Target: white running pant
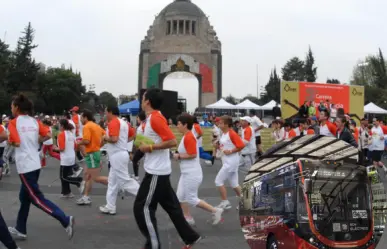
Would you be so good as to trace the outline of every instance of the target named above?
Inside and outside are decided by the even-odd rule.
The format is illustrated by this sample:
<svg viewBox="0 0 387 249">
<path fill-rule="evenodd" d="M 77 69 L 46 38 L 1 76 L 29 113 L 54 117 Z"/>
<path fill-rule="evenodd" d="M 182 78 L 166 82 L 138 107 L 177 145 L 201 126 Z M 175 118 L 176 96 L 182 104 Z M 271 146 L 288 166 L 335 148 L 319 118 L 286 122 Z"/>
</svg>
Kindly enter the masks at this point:
<svg viewBox="0 0 387 249">
<path fill-rule="evenodd" d="M 229 169 L 223 165 L 221 169 L 219 171 L 215 179 L 215 183 L 217 187 L 219 187 L 225 185 L 225 181 L 228 180 L 231 187 L 234 188 L 238 187 L 239 186 L 238 177 L 238 170 L 237 170 L 234 172 L 230 172 L 230 169 Z"/>
<path fill-rule="evenodd" d="M 198 189 L 202 182 L 203 176 L 201 171 L 198 172 L 182 173 L 180 177 L 177 189 L 177 193 L 176 193 L 180 203 L 187 203 L 195 207 L 199 204 L 200 200 L 198 197 Z"/>
<path fill-rule="evenodd" d="M 127 151 L 123 151 L 121 152 L 117 152 L 109 156 L 109 160 L 111 165 L 108 178 L 108 187 L 106 197 L 107 203 L 107 207 L 112 209 L 116 209 L 116 202 L 119 190 L 122 190 L 128 192 L 136 196 L 139 188 L 139 184 L 134 178 L 130 178 L 128 170 L 129 156 Z"/>
</svg>

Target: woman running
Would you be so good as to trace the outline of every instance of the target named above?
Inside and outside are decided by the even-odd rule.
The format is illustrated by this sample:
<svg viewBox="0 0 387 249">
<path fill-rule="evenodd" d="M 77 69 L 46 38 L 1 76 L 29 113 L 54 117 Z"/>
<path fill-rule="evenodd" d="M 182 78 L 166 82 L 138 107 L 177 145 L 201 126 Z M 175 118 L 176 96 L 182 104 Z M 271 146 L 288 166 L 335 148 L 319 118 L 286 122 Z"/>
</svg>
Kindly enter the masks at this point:
<svg viewBox="0 0 387 249">
<path fill-rule="evenodd" d="M 50 201 L 46 199 L 40 189 L 38 184 L 41 168 L 38 151 L 40 141 L 45 141 L 51 138 L 48 128 L 45 127 L 35 119 L 29 115 L 33 110 L 33 104 L 28 98 L 21 94 L 13 99 L 11 107 L 12 113 L 15 118 L 9 123 L 9 143 L 15 147 L 15 156 L 16 166 L 21 182 L 21 187 L 19 195 L 20 207 L 17 218 L 16 227 L 10 227 L 9 232 L 16 238 L 27 239 L 27 222 L 31 203 L 54 218 L 58 220 L 65 229 L 70 240 L 73 236 L 74 218 L 65 214 L 60 208 Z"/>
<path fill-rule="evenodd" d="M 51 138 L 46 141 L 43 142 L 43 146 L 41 150 L 43 154 L 43 156 L 41 160 L 41 163 L 42 167 L 46 167 L 46 156 L 47 152 L 48 152 L 50 156 L 58 160 L 60 160 L 60 157 L 59 153 L 53 151 L 53 139 Z M 43 122 L 43 123 L 49 130 L 50 134 L 52 134 L 52 124 L 50 120 L 46 119 Z"/>
<path fill-rule="evenodd" d="M 179 160 L 180 164 L 181 175 L 179 181 L 177 191 L 177 195 L 185 217 L 190 226 L 196 224 L 190 213 L 189 206 L 198 207 L 212 214 L 213 225 L 217 225 L 221 221 L 222 217 L 223 209 L 219 208 L 215 208 L 204 201 L 198 198 L 198 189 L 202 182 L 203 176 L 202 169 L 200 163 L 200 156 L 198 143 L 192 131 L 193 127 L 193 117 L 187 113 L 178 117 L 177 128 L 183 135 L 177 151 L 174 155 L 174 159 Z"/>
<path fill-rule="evenodd" d="M 61 164 L 60 169 L 60 176 L 62 189 L 61 193 L 63 198 L 73 198 L 74 196 L 71 191 L 70 184 L 77 186 L 81 191 L 80 187 L 85 184 L 82 177 L 73 177 L 73 168 L 75 167 L 75 163 L 76 153 L 75 155 L 76 140 L 75 135 L 71 132 L 74 128 L 67 119 L 61 119 L 59 123 L 60 125 L 60 132 L 58 136 L 58 149 L 60 152 L 60 159 Z"/>
</svg>

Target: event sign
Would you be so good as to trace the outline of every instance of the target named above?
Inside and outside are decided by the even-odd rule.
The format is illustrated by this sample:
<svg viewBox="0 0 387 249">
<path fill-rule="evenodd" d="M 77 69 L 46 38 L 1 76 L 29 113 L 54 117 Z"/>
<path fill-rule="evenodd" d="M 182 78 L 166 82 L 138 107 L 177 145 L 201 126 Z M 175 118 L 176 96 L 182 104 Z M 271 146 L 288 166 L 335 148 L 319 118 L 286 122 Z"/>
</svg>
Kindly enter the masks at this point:
<svg viewBox="0 0 387 249">
<path fill-rule="evenodd" d="M 358 122 L 364 115 L 364 86 L 356 86 L 341 84 L 328 84 L 320 83 L 298 82 L 293 82 L 281 81 L 281 97 L 282 119 L 288 119 L 294 117 L 298 112 L 298 108 L 306 102 L 310 103 L 312 100 L 318 115 L 318 107 L 322 101 L 325 106 L 334 104 L 337 109 L 343 108 L 345 113 L 347 113 Z"/>
</svg>

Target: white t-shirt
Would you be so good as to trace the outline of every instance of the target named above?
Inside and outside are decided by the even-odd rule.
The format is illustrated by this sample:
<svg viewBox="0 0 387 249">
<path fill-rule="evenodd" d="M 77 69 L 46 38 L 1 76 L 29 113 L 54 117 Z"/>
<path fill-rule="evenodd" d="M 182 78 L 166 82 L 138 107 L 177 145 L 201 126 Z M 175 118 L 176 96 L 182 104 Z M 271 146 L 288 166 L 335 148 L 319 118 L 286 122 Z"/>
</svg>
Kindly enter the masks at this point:
<svg viewBox="0 0 387 249">
<path fill-rule="evenodd" d="M 51 138 L 48 140 L 43 142 L 44 145 L 53 145 L 53 139 Z M 52 129 L 53 128 L 49 127 L 49 130 L 52 136 Z"/>
<path fill-rule="evenodd" d="M 280 142 L 284 140 L 285 138 L 285 130 L 282 126 L 282 128 L 278 130 L 274 130 L 273 133 L 273 138 L 274 138 L 276 142 Z"/>
<path fill-rule="evenodd" d="M 60 152 L 60 162 L 61 166 L 74 166 L 75 164 L 75 139 L 76 141 L 75 135 L 71 132 L 73 131 L 63 131 L 59 133 L 57 142 L 59 149 L 63 149 L 65 150 Z"/>
<path fill-rule="evenodd" d="M 196 137 L 194 136 L 193 132 L 188 132 L 181 140 L 178 148 L 178 152 L 181 154 L 191 154 L 196 153 L 196 157 L 192 159 L 188 159 L 180 160 L 180 166 L 181 172 L 182 174 L 187 173 L 189 173 L 197 175 L 202 175 L 202 171 L 200 163 L 199 152 L 197 141 Z"/>
<path fill-rule="evenodd" d="M 257 116 L 253 116 L 252 118 L 252 122 L 251 125 L 255 133 L 255 134 L 256 137 L 260 136 L 260 130 L 258 131 L 256 131 L 256 129 L 264 125 L 262 121 Z"/>
<path fill-rule="evenodd" d="M 239 163 L 240 158 L 239 153 L 234 153 L 229 155 L 225 155 L 223 152 L 226 150 L 232 150 L 238 147 L 240 148 L 244 148 L 244 144 L 242 140 L 237 134 L 234 130 L 230 129 L 229 132 L 225 133 L 222 134 L 219 141 L 220 145 L 220 150 L 222 151 L 222 155 L 221 158 L 223 166 L 221 166 L 226 168 L 229 172 L 234 172 L 238 171 Z"/>
<path fill-rule="evenodd" d="M 117 136 L 119 140 L 115 143 L 107 143 L 106 145 L 106 149 L 109 156 L 110 157 L 115 154 L 115 153 L 124 151 L 126 152 L 128 148 L 129 128 L 128 123 L 118 118 L 114 118 L 114 119 L 110 121 L 106 130 L 108 136 Z"/>
<path fill-rule="evenodd" d="M 243 154 L 241 155 L 254 154 L 256 153 L 256 145 L 255 140 L 256 140 L 254 132 L 251 126 L 249 126 L 243 129 L 242 127 L 241 137 L 245 145 L 245 146 L 241 152 Z M 249 132 L 251 136 L 249 140 L 247 140 L 248 138 Z"/>
<path fill-rule="evenodd" d="M 162 141 L 166 141 L 176 139 L 169 127 L 167 121 L 160 111 L 153 111 L 148 117 L 146 121 L 144 132 L 144 136 L 145 136 L 153 140 L 155 144 L 161 143 Z M 147 173 L 155 175 L 167 175 L 171 174 L 171 170 L 170 149 L 164 149 L 162 150 L 155 150 L 150 153 L 145 153 L 144 165 L 144 169 Z"/>
<path fill-rule="evenodd" d="M 369 145 L 369 150 L 374 151 L 384 151 L 384 135 L 383 131 L 381 127 L 382 126 L 375 127 L 374 125 L 371 130 L 372 138 L 372 142 L 370 146 Z M 382 137 L 383 139 L 381 139 Z"/>
<path fill-rule="evenodd" d="M 17 171 L 19 174 L 23 174 L 37 170 L 41 169 L 41 165 L 38 151 L 39 147 L 39 135 L 46 136 L 49 130 L 45 127 L 34 118 L 27 115 L 21 115 L 16 118 L 10 121 L 8 129 L 9 131 L 9 138 L 10 142 L 20 143 L 20 147 L 15 147 L 15 158 Z"/>
</svg>

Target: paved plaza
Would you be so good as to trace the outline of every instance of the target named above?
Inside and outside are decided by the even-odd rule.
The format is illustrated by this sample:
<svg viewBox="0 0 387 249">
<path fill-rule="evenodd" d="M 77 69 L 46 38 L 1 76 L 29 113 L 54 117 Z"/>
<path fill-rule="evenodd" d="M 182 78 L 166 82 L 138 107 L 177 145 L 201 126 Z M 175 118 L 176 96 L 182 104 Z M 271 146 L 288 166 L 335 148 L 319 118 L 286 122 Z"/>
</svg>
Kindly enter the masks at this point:
<svg viewBox="0 0 387 249">
<path fill-rule="evenodd" d="M 47 198 L 59 205 L 67 214 L 75 216 L 76 222 L 74 239 L 69 241 L 65 232 L 58 222 L 32 205 L 28 223 L 28 240 L 19 242 L 19 246 L 23 249 L 96 249 L 100 248 L 119 249 L 143 249 L 144 238 L 137 227 L 132 210 L 134 197 L 129 196 L 123 200 L 119 199 L 117 205 L 117 215 L 109 216 L 101 214 L 97 208 L 105 203 L 106 186 L 95 184 L 91 196 L 93 202 L 91 206 L 77 206 L 74 199 L 60 199 L 59 162 L 49 158 L 48 166 L 41 172 L 40 185 Z M 249 247 L 245 241 L 239 223 L 239 216 L 236 209 L 237 199 L 230 188 L 228 192 L 233 208 L 224 215 L 225 221 L 215 228 L 206 222 L 211 219 L 210 215 L 201 210 L 192 208 L 192 213 L 196 223 L 196 230 L 205 238 L 194 248 L 201 249 L 209 248 L 214 249 L 248 249 Z M 8 226 L 14 226 L 17 213 L 19 207 L 18 194 L 20 183 L 13 166 L 13 171 L 11 177 L 4 177 L 0 184 L 0 207 Z M 175 229 L 164 210 L 159 206 L 157 214 L 159 232 L 162 240 L 162 248 L 179 249 L 183 246 Z M 202 185 L 199 191 L 199 197 L 216 206 L 220 201 L 219 195 L 214 183 L 215 176 L 220 167 L 219 161 L 212 167 L 206 167 L 203 161 L 203 173 L 204 177 Z M 172 166 L 174 171 L 171 177 L 172 185 L 176 187 L 179 177 L 179 170 L 178 165 L 175 161 Z M 103 167 L 103 174 L 108 175 L 107 167 Z M 77 195 L 77 189 L 73 186 L 73 193 Z M 243 181 L 242 175 L 239 182 Z M 4 249 L 1 244 L 0 249 Z"/>
</svg>

